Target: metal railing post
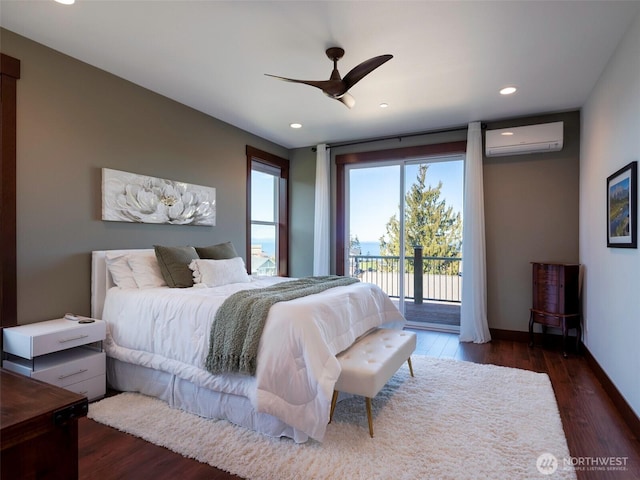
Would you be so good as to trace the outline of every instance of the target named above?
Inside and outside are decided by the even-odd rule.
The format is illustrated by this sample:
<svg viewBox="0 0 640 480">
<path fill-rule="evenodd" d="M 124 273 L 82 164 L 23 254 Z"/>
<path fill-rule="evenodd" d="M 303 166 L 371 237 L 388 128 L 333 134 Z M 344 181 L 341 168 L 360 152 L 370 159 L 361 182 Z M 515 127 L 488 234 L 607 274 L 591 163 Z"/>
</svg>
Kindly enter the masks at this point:
<svg viewBox="0 0 640 480">
<path fill-rule="evenodd" d="M 414 304 L 422 304 L 423 300 L 423 246 L 414 246 Z"/>
</svg>

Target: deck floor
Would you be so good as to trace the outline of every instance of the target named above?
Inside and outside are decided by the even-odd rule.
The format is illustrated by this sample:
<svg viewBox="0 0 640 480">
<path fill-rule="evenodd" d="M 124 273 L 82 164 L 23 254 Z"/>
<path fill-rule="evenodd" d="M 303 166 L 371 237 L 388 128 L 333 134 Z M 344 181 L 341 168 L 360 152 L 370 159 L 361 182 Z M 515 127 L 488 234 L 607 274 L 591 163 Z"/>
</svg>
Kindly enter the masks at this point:
<svg viewBox="0 0 640 480">
<path fill-rule="evenodd" d="M 460 312 L 461 304 L 457 302 L 425 301 L 421 304 L 415 304 L 410 299 L 405 302 L 405 317 L 408 321 L 422 323 L 427 323 L 459 327 L 460 323 Z M 398 304 L 397 299 L 393 299 L 397 307 Z"/>
</svg>

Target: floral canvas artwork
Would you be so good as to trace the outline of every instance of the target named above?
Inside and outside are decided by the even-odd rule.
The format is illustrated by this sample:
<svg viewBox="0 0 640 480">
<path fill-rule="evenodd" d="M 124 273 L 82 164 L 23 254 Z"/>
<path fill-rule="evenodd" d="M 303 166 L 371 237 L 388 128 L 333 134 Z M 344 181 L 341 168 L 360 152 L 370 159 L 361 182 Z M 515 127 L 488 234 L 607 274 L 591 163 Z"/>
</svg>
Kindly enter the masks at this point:
<svg viewBox="0 0 640 480">
<path fill-rule="evenodd" d="M 214 226 L 216 218 L 215 188 L 168 180 L 121 171 L 102 168 L 102 192 L 103 196 L 102 215 L 102 220 L 144 223 L 189 225 Z"/>
</svg>

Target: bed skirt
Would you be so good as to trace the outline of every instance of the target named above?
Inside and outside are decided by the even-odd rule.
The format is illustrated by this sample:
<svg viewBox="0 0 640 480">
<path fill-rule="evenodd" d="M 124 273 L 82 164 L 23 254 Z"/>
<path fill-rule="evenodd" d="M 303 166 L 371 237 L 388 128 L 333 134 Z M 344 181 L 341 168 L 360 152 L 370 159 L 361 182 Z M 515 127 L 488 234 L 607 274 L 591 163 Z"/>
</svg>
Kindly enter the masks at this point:
<svg viewBox="0 0 640 480">
<path fill-rule="evenodd" d="M 120 361 L 107 356 L 107 380 L 109 387 L 115 390 L 125 392 L 136 392 L 163 400 L 171 407 L 192 413 L 205 418 L 222 419 L 265 435 L 278 438 L 284 436 L 292 439 L 297 443 L 305 443 L 308 439 L 308 435 L 290 426 L 273 416 L 265 413 L 256 412 L 248 397 L 218 392 L 197 386 L 190 382 L 169 373 Z"/>
</svg>

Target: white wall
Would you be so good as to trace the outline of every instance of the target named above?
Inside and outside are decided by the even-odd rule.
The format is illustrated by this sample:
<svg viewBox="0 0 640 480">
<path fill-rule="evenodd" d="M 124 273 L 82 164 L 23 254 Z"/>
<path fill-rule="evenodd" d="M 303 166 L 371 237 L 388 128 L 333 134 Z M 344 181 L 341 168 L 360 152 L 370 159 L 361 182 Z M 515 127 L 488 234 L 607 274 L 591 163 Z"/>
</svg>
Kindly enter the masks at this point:
<svg viewBox="0 0 640 480">
<path fill-rule="evenodd" d="M 635 160 L 640 160 L 640 16 L 638 16 L 609 62 L 583 109 L 582 120 L 580 180 L 580 261 L 585 267 L 583 304 L 585 329 L 584 340 L 590 352 L 638 416 L 640 412 L 640 250 L 634 249 L 606 248 L 606 178 L 620 168 Z M 639 219 L 637 212 L 634 221 Z"/>
</svg>

